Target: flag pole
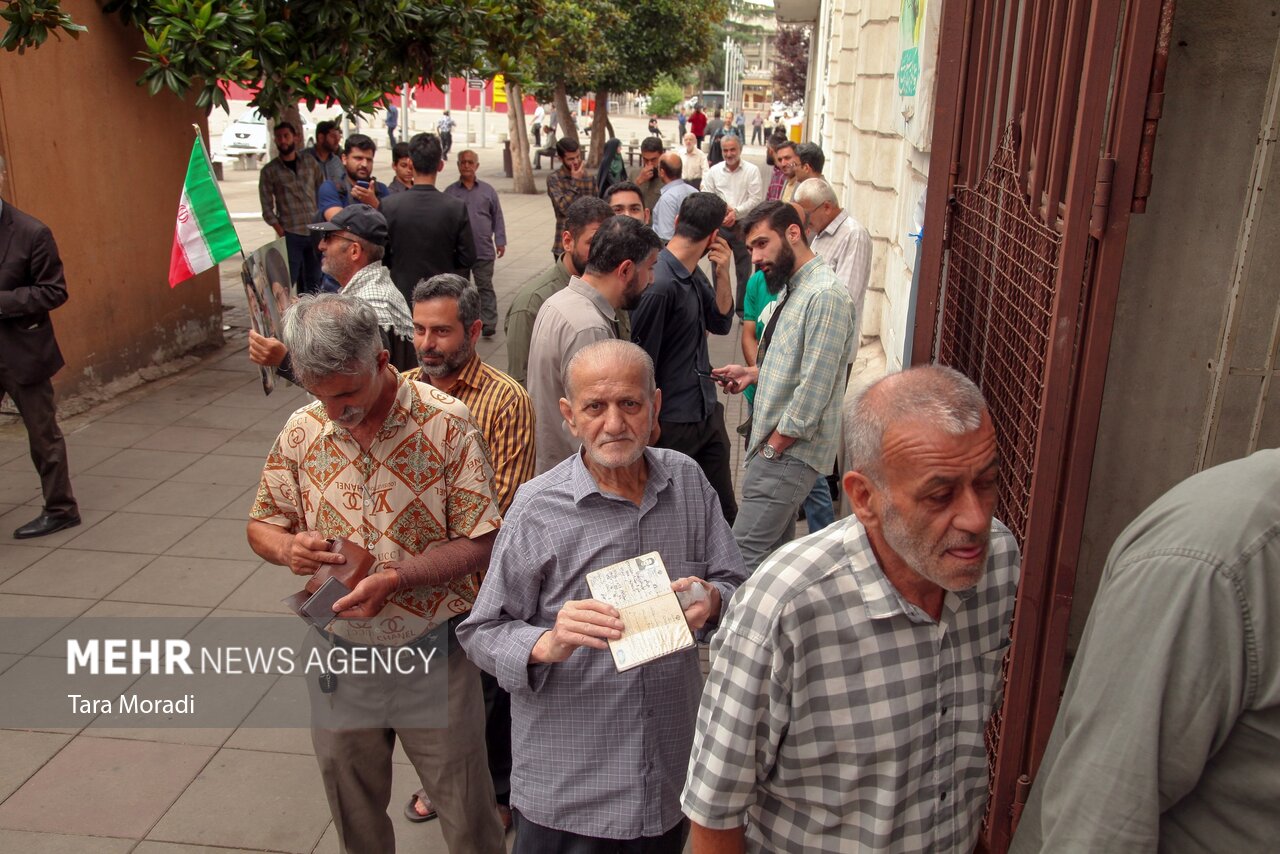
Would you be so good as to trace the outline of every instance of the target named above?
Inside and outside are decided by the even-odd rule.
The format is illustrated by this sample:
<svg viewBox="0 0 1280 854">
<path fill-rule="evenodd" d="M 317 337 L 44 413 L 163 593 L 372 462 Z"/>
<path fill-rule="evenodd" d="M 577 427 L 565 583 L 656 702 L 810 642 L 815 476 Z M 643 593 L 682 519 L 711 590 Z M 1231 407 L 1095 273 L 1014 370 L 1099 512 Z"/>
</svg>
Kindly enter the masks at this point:
<svg viewBox="0 0 1280 854">
<path fill-rule="evenodd" d="M 213 164 L 199 125 L 196 123 L 192 123 L 192 127 L 208 166 L 210 174 L 214 174 Z M 224 209 L 228 211 L 228 216 L 230 216 L 230 212 L 223 195 L 219 184 L 216 179 L 213 184 L 217 190 Z M 239 251 L 243 260 L 247 259 L 241 243 Z M 234 226 L 234 220 L 232 219 L 233 228 Z"/>
</svg>

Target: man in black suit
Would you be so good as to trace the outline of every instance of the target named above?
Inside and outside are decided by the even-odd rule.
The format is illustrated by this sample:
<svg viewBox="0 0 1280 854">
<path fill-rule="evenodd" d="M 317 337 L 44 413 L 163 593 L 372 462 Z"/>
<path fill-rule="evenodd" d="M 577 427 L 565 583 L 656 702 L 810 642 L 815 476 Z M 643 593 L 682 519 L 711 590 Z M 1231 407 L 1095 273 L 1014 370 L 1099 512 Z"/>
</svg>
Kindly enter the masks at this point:
<svg viewBox="0 0 1280 854">
<path fill-rule="evenodd" d="M 412 188 L 384 199 L 380 208 L 388 223 L 389 235 L 385 262 L 397 287 L 409 302 L 418 282 L 438 274 L 454 273 L 468 278 L 476 258 L 470 220 L 464 203 L 441 192 L 434 186 L 444 158 L 441 143 L 435 134 L 420 133 L 409 139 L 409 155 L 415 169 L 415 182 Z"/>
<path fill-rule="evenodd" d="M 37 518 L 14 531 L 14 537 L 20 539 L 42 536 L 80 524 L 79 508 L 71 490 L 66 445 L 56 420 L 52 377 L 64 364 L 48 313 L 64 303 L 68 297 L 62 264 L 54 238 L 46 225 L 0 200 L 0 399 L 7 395 L 14 400 L 28 431 L 31 456 L 40 476 L 45 509 Z M 4 188 L 6 172 L 4 160 L 0 157 L 0 194 Z"/>
</svg>

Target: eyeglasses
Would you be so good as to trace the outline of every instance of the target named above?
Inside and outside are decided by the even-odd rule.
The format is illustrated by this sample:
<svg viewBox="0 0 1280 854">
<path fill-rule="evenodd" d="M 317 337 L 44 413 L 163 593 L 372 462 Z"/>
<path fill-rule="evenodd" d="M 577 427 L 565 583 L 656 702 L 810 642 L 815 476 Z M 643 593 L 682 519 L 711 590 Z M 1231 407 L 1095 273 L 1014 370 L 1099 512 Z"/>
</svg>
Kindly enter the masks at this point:
<svg viewBox="0 0 1280 854">
<path fill-rule="evenodd" d="M 333 232 L 325 233 L 320 242 L 323 243 L 330 241 L 339 240 L 351 244 L 357 243 L 354 239 L 343 236 Z"/>
</svg>

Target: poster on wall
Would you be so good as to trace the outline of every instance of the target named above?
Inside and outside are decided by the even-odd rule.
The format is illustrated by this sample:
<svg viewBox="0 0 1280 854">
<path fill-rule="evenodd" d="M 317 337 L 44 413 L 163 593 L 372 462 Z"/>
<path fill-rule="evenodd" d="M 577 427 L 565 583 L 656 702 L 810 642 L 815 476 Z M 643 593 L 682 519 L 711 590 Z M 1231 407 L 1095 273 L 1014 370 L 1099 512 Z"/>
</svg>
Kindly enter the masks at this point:
<svg viewBox="0 0 1280 854">
<path fill-rule="evenodd" d="M 895 78 L 903 123 L 903 137 L 919 150 L 928 152 L 931 144 L 933 110 L 941 3 L 936 0 L 901 0 L 901 10 L 899 22 L 899 61 Z"/>
<path fill-rule="evenodd" d="M 281 320 L 283 313 L 295 300 L 285 238 L 280 238 L 262 246 L 247 256 L 242 265 L 241 273 L 246 292 L 248 311 L 252 330 L 265 337 L 280 338 Z M 260 366 L 264 394 L 270 395 L 275 385 L 276 371 L 274 367 Z"/>
</svg>

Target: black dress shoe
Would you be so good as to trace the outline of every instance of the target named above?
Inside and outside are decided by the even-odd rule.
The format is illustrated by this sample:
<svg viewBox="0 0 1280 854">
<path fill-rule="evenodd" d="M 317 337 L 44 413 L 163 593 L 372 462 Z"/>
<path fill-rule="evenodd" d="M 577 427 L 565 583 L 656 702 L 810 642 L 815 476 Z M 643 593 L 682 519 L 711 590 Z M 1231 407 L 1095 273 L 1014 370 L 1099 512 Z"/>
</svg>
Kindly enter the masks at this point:
<svg viewBox="0 0 1280 854">
<path fill-rule="evenodd" d="M 81 524 L 81 518 L 77 515 L 72 516 L 43 513 L 34 520 L 16 529 L 13 535 L 15 539 L 22 539 L 33 538 L 48 535 Z"/>
</svg>

